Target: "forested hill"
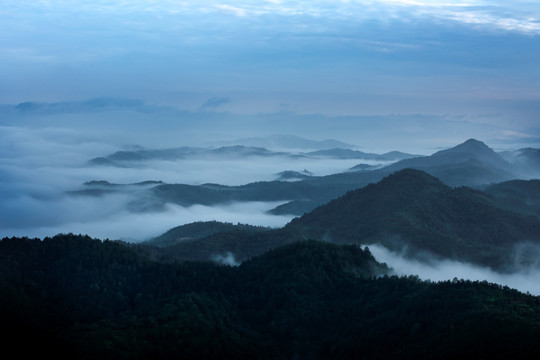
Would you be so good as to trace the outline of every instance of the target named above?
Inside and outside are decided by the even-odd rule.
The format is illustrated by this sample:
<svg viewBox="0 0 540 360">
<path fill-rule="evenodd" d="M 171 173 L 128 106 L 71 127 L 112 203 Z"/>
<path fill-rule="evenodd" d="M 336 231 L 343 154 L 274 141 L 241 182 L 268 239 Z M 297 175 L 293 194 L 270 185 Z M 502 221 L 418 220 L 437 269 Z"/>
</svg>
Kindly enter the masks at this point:
<svg viewBox="0 0 540 360">
<path fill-rule="evenodd" d="M 211 263 L 163 263 L 152 257 L 146 246 L 93 239 L 86 236 L 62 235 L 45 239 L 10 238 L 0 241 L 0 319 L 6 331 L 2 338 L 2 351 L 20 356 L 52 356 L 56 359 L 277 359 L 414 359 L 494 358 L 537 359 L 540 354 L 540 298 L 486 282 L 448 281 L 439 283 L 423 282 L 414 277 L 402 278 L 385 275 L 389 268 L 376 262 L 368 250 L 353 245 L 341 246 L 315 241 L 297 242 L 253 258 L 236 267 L 222 266 Z"/>
<path fill-rule="evenodd" d="M 405 169 L 388 176 L 379 182 L 350 192 L 334 200 L 291 222 L 287 227 L 292 228 L 304 228 L 307 233 L 341 243 L 351 243 L 368 244 L 377 242 L 394 249 L 408 248 L 411 254 L 425 251 L 444 258 L 456 259 L 488 266 L 501 270 L 510 270 L 514 257 L 513 250 L 516 245 L 525 241 L 540 244 L 540 220 L 538 216 L 516 212 L 514 206 L 511 211 L 502 207 L 500 199 L 483 192 L 465 187 L 451 188 L 432 176 L 419 170 Z"/>
</svg>

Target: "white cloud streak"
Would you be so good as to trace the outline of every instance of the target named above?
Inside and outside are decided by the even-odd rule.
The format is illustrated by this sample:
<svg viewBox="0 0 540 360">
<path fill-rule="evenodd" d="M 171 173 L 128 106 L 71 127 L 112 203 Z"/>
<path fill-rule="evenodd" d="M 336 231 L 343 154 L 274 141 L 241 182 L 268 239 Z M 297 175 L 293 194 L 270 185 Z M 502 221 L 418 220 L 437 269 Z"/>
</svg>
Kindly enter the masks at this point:
<svg viewBox="0 0 540 360">
<path fill-rule="evenodd" d="M 487 268 L 472 264 L 449 260 L 433 260 L 429 262 L 424 262 L 412 259 L 406 258 L 401 254 L 390 251 L 384 247 L 379 245 L 369 245 L 368 247 L 377 260 L 386 264 L 393 269 L 396 274 L 401 276 L 416 275 L 423 280 L 430 280 L 435 282 L 442 281 L 453 280 L 454 278 L 475 281 L 485 281 L 498 284 L 536 295 L 540 295 L 540 269 L 537 267 L 526 268 L 512 273 L 499 273 Z"/>
<path fill-rule="evenodd" d="M 334 1 L 326 0 L 304 1 L 274 1 L 254 2 L 242 0 L 224 2 L 220 1 L 162 1 L 158 2 L 147 0 L 111 2 L 107 1 L 53 1 L 43 2 L 28 2 L 9 1 L 4 4 L 3 14 L 10 15 L 14 13 L 40 11 L 49 16 L 63 12 L 111 15 L 123 17 L 127 14 L 148 14 L 163 15 L 167 14 L 177 17 L 218 13 L 232 15 L 239 18 L 267 15 L 288 16 L 310 16 L 352 20 L 357 21 L 363 19 L 392 16 L 397 11 L 404 15 L 428 19 L 437 18 L 441 20 L 510 31 L 540 34 L 540 6 L 534 2 L 520 1 L 509 3 L 501 0 L 488 2 L 482 1 L 452 1 L 380 0 Z"/>
</svg>

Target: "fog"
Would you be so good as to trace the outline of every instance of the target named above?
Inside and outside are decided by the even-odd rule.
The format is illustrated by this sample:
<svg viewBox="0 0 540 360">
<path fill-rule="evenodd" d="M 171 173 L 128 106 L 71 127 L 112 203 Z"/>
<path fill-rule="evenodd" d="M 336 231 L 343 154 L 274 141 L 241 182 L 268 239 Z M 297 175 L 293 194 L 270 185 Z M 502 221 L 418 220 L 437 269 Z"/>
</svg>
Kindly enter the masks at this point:
<svg viewBox="0 0 540 360">
<path fill-rule="evenodd" d="M 339 160 L 319 158 L 255 157 L 181 159 L 177 161 L 145 161 L 134 164 L 129 168 L 90 165 L 88 161 L 94 157 L 105 156 L 119 150 L 126 150 L 125 146 L 106 142 L 83 131 L 63 128 L 41 128 L 0 126 L 0 197 L 0 237 L 11 236 L 43 237 L 68 232 L 87 234 L 93 237 L 139 241 L 158 235 L 173 227 L 195 221 L 210 220 L 274 227 L 284 226 L 293 217 L 272 215 L 265 213 L 283 202 L 264 203 L 252 202 L 222 204 L 212 207 L 195 205 L 186 208 L 167 203 L 164 209 L 140 213 L 129 212 L 127 207 L 145 187 L 132 187 L 129 192 L 114 193 L 100 196 L 69 196 L 66 192 L 84 189 L 83 183 L 94 180 L 102 180 L 119 184 L 129 184 L 150 180 L 159 180 L 167 183 L 198 184 L 211 182 L 227 185 L 240 185 L 255 181 L 276 179 L 277 173 L 287 170 L 302 171 L 306 169 L 319 176 L 343 171 L 361 162 L 357 160 Z"/>
<path fill-rule="evenodd" d="M 173 227 L 199 221 L 218 221 L 232 223 L 242 223 L 273 227 L 282 227 L 293 217 L 268 215 L 266 212 L 281 203 L 247 202 L 213 206 L 196 205 L 184 207 L 168 203 L 163 211 L 156 212 L 134 213 L 127 211 L 124 207 L 127 203 L 127 197 L 110 196 L 103 199 L 88 198 L 82 199 L 67 198 L 59 202 L 28 200 L 21 203 L 20 207 L 10 206 L 2 206 L 2 211 L 12 211 L 13 216 L 12 220 L 19 218 L 19 222 L 14 221 L 10 222 L 14 227 L 2 227 L 3 236 L 24 236 L 41 238 L 61 233 L 87 234 L 92 237 L 103 239 L 117 239 L 132 242 L 139 242 L 159 235 Z"/>
<path fill-rule="evenodd" d="M 394 271 L 396 275 L 416 275 L 423 280 L 439 281 L 452 280 L 455 278 L 460 279 L 476 281 L 485 281 L 502 285 L 535 295 L 540 295 L 540 267 L 536 266 L 524 267 L 512 273 L 500 273 L 484 267 L 468 263 L 449 260 L 440 260 L 420 261 L 404 257 L 402 253 L 393 252 L 380 245 L 369 245 L 368 247 L 376 259 L 380 262 L 386 263 Z"/>
</svg>

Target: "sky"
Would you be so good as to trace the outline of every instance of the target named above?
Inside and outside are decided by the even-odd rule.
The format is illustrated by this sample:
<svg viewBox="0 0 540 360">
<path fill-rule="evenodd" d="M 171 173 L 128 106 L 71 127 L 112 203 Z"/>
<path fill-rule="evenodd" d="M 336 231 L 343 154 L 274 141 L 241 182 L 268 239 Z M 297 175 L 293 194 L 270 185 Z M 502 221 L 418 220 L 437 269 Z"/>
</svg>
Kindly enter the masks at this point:
<svg viewBox="0 0 540 360">
<path fill-rule="evenodd" d="M 502 137 L 526 137 L 536 133 L 540 109 L 540 6 L 537 1 L 463 1 L 411 0 L 305 1 L 172 1 L 134 0 L 130 1 L 80 0 L 19 1 L 3 0 L 0 21 L 3 30 L 0 36 L 0 104 L 15 104 L 27 101 L 50 102 L 81 100 L 105 96 L 142 100 L 151 104 L 168 106 L 191 111 L 225 111 L 237 114 L 279 113 L 318 114 L 329 116 L 412 114 L 465 117 L 472 122 L 497 126 Z"/>
</svg>

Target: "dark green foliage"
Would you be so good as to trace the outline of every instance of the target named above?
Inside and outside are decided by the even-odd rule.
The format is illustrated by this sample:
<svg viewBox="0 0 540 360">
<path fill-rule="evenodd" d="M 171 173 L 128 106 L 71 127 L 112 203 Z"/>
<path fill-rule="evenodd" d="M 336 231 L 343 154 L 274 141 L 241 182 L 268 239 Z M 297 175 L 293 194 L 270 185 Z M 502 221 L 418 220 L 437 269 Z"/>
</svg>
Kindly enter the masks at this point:
<svg viewBox="0 0 540 360">
<path fill-rule="evenodd" d="M 148 241 L 149 244 L 162 247 L 173 245 L 179 242 L 203 238 L 220 232 L 235 231 L 263 232 L 270 230 L 268 228 L 243 224 L 234 224 L 215 221 L 208 221 L 204 222 L 200 221 L 176 227 L 169 230 L 163 234 Z"/>
<path fill-rule="evenodd" d="M 301 238 L 295 229 L 267 229 L 255 227 L 238 226 L 226 227 L 225 231 L 215 232 L 205 237 L 200 238 L 186 239 L 172 243 L 168 246 L 158 249 L 154 249 L 156 253 L 160 256 L 181 261 L 207 261 L 212 260 L 217 256 L 225 256 L 229 253 L 234 255 L 236 261 L 240 262 L 260 254 L 277 247 L 292 243 Z M 220 228 L 217 224 L 215 228 Z"/>
<path fill-rule="evenodd" d="M 502 208 L 510 209 L 514 211 L 526 214 L 540 215 L 540 180 L 514 180 L 488 186 L 484 191 L 494 197 L 498 205 Z"/>
<path fill-rule="evenodd" d="M 287 227 L 305 231 L 308 236 L 325 236 L 337 242 L 367 244 L 379 242 L 390 248 L 408 247 L 411 254 L 427 251 L 438 256 L 490 266 L 494 268 L 509 270 L 512 265 L 512 249 L 518 242 L 526 241 L 540 244 L 540 220 L 534 216 L 528 216 L 501 208 L 493 197 L 480 191 L 465 187 L 450 188 L 437 179 L 419 170 L 405 169 L 388 176 L 379 182 L 351 192 L 291 222 Z"/>
<path fill-rule="evenodd" d="M 388 271 L 385 265 L 377 263 L 368 250 L 353 245 L 341 246 L 315 241 L 296 242 L 253 258 L 236 267 L 219 266 L 211 263 L 164 263 L 152 259 L 153 250 L 144 245 L 136 245 L 69 234 L 45 239 L 12 238 L 0 240 L 0 319 L 8 333 L 2 344 L 4 351 L 25 355 L 27 349 L 38 350 L 41 356 L 84 359 L 276 359 L 290 358 L 309 359 L 468 358 L 537 358 L 540 354 L 540 298 L 484 282 L 455 281 L 438 283 L 424 282 L 414 277 L 402 278 L 383 275 Z"/>
</svg>

